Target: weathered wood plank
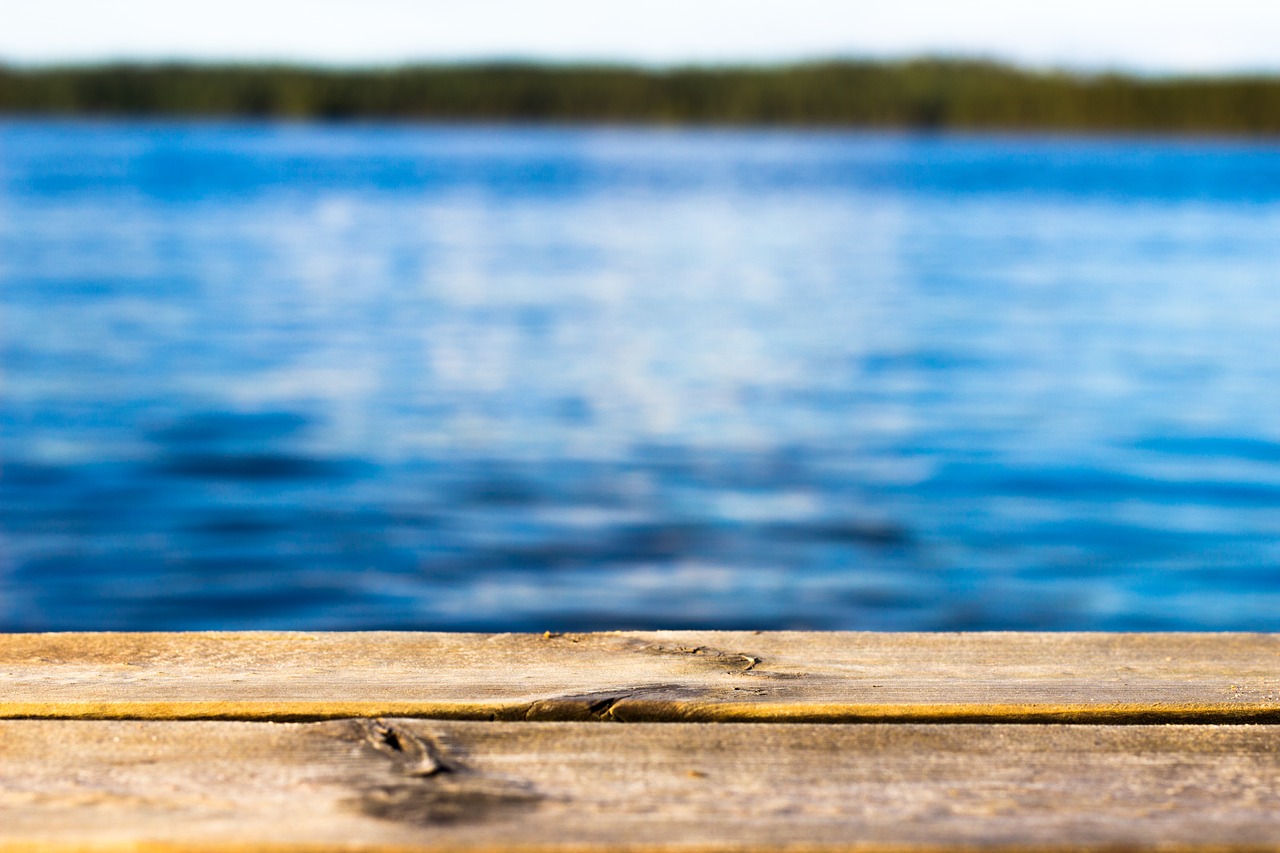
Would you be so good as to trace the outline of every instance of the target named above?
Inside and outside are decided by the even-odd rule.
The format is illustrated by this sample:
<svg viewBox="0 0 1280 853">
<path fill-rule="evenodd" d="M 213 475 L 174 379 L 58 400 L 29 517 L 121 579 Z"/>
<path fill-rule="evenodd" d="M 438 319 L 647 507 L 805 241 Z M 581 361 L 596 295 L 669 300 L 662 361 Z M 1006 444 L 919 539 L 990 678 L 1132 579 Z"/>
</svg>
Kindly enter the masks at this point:
<svg viewBox="0 0 1280 853">
<path fill-rule="evenodd" d="M 0 846 L 7 850 L 481 850 L 536 851 L 737 850 L 1247 850 L 1280 848 L 1280 726 L 830 725 L 495 723 L 407 720 L 349 720 L 299 724 L 216 722 L 27 720 L 0 722 Z"/>
<path fill-rule="evenodd" d="M 952 634 L 653 632 L 567 635 L 486 635 L 403 633 L 0 634 L 0 718 L 324 719 L 352 716 L 400 715 L 449 719 L 553 720 L 846 722 L 853 721 L 1280 722 L 1280 634 Z"/>
</svg>

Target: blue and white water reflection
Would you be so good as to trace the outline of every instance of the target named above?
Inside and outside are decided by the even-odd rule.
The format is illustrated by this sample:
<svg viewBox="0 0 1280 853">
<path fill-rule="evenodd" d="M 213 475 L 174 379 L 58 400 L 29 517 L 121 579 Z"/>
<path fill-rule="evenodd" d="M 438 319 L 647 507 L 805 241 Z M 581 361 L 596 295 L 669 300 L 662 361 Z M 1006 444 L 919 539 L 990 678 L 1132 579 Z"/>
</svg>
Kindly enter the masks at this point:
<svg viewBox="0 0 1280 853">
<path fill-rule="evenodd" d="M 1238 144 L 775 133 L 8 122 L 0 127 L 0 246 L 3 472 L 0 482 L 0 629 L 245 627 L 496 629 L 651 627 L 1280 629 L 1280 148 Z"/>
</svg>

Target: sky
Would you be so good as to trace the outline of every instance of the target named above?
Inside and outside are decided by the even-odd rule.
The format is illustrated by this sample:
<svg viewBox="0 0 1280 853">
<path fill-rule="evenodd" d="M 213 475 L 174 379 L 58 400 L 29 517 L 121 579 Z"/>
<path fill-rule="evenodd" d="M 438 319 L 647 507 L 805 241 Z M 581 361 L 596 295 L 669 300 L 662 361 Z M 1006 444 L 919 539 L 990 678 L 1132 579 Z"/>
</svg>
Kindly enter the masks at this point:
<svg viewBox="0 0 1280 853">
<path fill-rule="evenodd" d="M 650 65 L 764 63 L 821 58 L 939 55 L 989 58 L 1035 67 L 1162 73 L 1280 71 L 1280 0 L 895 0 L 652 0 L 636 3 L 579 0 L 217 0 L 0 0 L 0 62 L 23 65 L 94 62 L 108 60 L 275 61 L 333 65 L 390 65 L 419 62 L 519 59 L 567 62 L 597 61 Z"/>
</svg>

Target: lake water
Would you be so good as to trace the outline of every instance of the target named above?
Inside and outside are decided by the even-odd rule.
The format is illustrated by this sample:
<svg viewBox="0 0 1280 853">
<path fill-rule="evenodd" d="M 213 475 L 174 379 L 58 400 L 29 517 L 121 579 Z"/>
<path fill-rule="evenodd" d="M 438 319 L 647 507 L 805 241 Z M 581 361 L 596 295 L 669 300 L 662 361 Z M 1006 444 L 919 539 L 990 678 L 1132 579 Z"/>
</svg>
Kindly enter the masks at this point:
<svg viewBox="0 0 1280 853">
<path fill-rule="evenodd" d="M 686 627 L 930 629 L 1280 629 L 1280 146 L 1220 142 L 721 131 L 11 122 L 0 129 L 0 629 L 380 628 L 518 630 Z"/>
</svg>

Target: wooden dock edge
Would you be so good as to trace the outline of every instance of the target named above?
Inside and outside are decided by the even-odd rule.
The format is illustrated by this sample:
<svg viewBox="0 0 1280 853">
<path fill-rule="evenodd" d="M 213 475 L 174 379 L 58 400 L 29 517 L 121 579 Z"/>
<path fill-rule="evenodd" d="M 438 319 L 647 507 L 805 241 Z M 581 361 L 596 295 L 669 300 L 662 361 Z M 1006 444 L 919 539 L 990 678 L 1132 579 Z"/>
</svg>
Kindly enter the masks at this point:
<svg viewBox="0 0 1280 853">
<path fill-rule="evenodd" d="M 1191 851 L 1280 849 L 1280 726 L 1137 726 L 914 724 L 846 725 L 507 723 L 353 719 L 301 724 L 192 721 L 0 721 L 0 848 L 48 850 L 298 850 L 550 853 L 732 850 L 783 853 L 804 849 L 865 853 L 913 850 Z"/>
<path fill-rule="evenodd" d="M 1239 724 L 1280 723 L 1280 636 L 1260 634 L 908 634 L 776 632 L 622 632 L 593 634 L 265 633 L 0 635 L 0 718 L 269 720 L 308 721 L 349 717 L 395 716 L 466 720 L 535 721 L 837 723 L 974 722 L 1113 724 L 1176 723 Z"/>
<path fill-rule="evenodd" d="M 919 634 L 704 632 L 621 632 L 573 635 L 199 633 L 195 634 L 0 634 L 0 849 L 20 853 L 411 853 L 999 853 L 1280 851 L 1280 637 L 1254 634 Z"/>
</svg>

